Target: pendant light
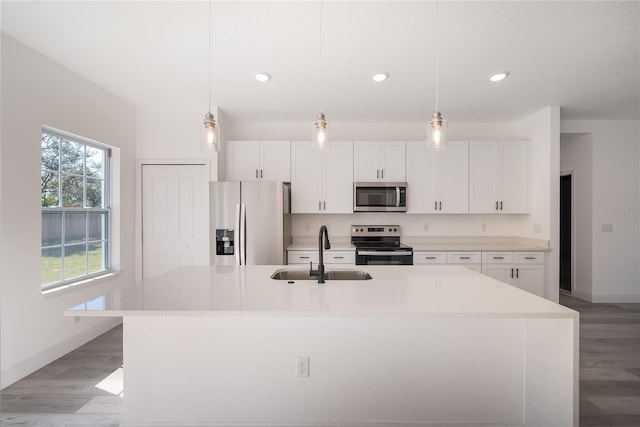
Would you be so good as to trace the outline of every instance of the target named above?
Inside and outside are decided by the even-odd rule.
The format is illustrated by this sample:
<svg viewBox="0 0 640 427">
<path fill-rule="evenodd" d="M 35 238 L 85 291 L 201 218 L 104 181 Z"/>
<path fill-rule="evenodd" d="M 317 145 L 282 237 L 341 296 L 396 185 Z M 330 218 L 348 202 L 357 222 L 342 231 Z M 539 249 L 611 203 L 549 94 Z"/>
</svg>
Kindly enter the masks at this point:
<svg viewBox="0 0 640 427">
<path fill-rule="evenodd" d="M 446 149 L 448 140 L 447 130 L 448 124 L 446 118 L 445 120 L 439 110 L 439 19 L 438 0 L 435 1 L 436 14 L 436 35 L 435 40 L 436 72 L 436 106 L 435 111 L 429 124 L 429 128 L 427 136 L 427 149 L 438 151 Z"/>
<path fill-rule="evenodd" d="M 323 77 L 323 30 L 323 1 L 320 0 L 320 81 L 320 98 L 321 104 L 320 113 L 313 125 L 312 133 L 313 149 L 317 151 L 329 151 L 331 142 L 330 137 L 330 127 L 322 110 L 323 90 L 324 90 Z"/>
<path fill-rule="evenodd" d="M 211 111 L 212 76 L 212 38 L 211 33 L 212 33 L 211 10 L 211 0 L 209 0 L 209 37 L 208 42 L 209 66 L 209 108 L 206 114 L 203 122 L 204 128 L 204 139 L 207 149 L 211 151 L 218 152 L 220 151 L 220 127 L 217 123 Z"/>
</svg>

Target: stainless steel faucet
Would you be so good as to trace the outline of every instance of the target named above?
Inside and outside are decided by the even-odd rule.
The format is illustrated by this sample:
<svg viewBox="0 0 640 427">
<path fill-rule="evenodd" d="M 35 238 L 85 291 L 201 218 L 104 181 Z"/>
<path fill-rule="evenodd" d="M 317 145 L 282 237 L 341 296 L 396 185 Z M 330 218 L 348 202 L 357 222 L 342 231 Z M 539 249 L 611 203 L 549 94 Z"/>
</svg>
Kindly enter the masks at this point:
<svg viewBox="0 0 640 427">
<path fill-rule="evenodd" d="M 330 250 L 330 243 L 328 235 L 328 231 L 326 225 L 322 225 L 319 230 L 318 242 L 319 254 L 319 262 L 317 270 L 313 270 L 311 265 L 311 269 L 309 274 L 312 276 L 318 276 L 318 283 L 321 284 L 325 283 L 324 276 L 323 248 L 323 234 L 324 236 L 324 249 Z"/>
</svg>

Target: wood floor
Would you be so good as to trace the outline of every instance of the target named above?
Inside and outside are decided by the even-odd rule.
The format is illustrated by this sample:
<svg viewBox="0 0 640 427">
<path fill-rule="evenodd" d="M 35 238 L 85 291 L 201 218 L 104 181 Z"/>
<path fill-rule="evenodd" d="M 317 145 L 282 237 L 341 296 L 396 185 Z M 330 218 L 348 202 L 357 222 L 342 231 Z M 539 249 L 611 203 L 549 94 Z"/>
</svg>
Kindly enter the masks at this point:
<svg viewBox="0 0 640 427">
<path fill-rule="evenodd" d="M 0 426 L 38 426 L 92 427 L 119 426 L 123 419 L 122 376 L 122 326 L 119 326 L 2 391 L 0 405 Z M 640 304 L 594 304 L 564 295 L 559 302 L 580 312 L 580 426 L 640 426 Z"/>
</svg>

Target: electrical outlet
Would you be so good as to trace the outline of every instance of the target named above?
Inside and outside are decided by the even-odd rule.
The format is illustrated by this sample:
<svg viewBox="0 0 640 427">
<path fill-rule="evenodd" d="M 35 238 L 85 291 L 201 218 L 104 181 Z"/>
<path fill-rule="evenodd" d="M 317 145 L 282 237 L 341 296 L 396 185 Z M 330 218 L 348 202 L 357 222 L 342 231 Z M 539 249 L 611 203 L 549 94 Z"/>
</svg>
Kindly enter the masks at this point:
<svg viewBox="0 0 640 427">
<path fill-rule="evenodd" d="M 602 224 L 602 232 L 613 232 L 613 224 Z"/>
<path fill-rule="evenodd" d="M 487 225 L 486 223 L 482 223 L 481 227 L 482 231 L 487 231 Z"/>
<path fill-rule="evenodd" d="M 541 233 L 541 225 L 539 224 L 535 224 L 534 227 L 534 233 Z"/>
<path fill-rule="evenodd" d="M 297 356 L 296 359 L 296 376 L 299 377 L 308 377 L 309 375 L 309 357 L 307 356 Z"/>
<path fill-rule="evenodd" d="M 425 222 L 424 225 L 424 231 L 428 231 L 429 230 L 429 226 L 428 222 Z"/>
</svg>

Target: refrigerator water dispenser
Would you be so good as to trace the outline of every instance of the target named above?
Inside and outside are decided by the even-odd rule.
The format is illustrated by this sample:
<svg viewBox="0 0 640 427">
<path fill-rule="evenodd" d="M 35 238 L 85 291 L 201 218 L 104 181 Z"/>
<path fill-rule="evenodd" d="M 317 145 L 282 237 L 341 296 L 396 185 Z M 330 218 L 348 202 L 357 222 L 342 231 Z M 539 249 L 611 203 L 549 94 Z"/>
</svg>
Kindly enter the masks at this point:
<svg viewBox="0 0 640 427">
<path fill-rule="evenodd" d="M 216 255 L 234 255 L 234 229 L 216 229 Z"/>
</svg>

